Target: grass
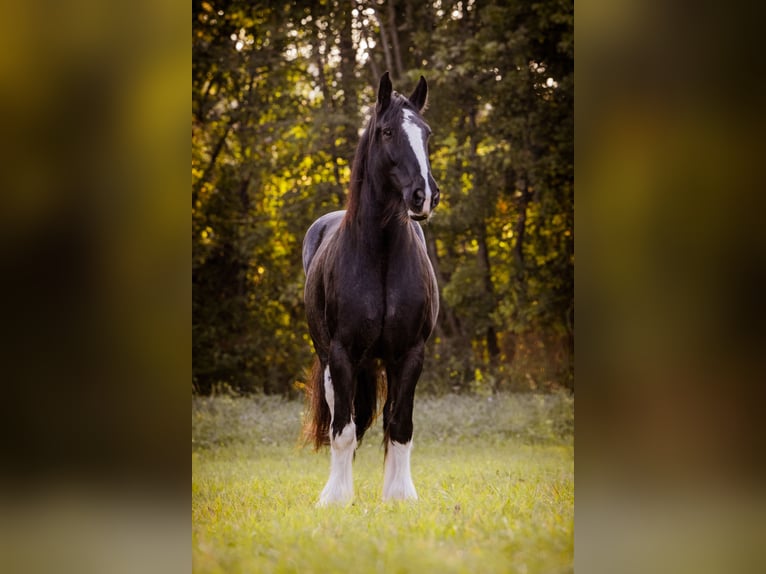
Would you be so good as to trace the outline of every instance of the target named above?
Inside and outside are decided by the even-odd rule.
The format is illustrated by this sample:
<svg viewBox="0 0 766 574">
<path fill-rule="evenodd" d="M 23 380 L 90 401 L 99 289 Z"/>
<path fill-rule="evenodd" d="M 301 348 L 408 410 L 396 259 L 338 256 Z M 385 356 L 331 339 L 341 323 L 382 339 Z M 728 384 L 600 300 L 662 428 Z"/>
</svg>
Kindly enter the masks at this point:
<svg viewBox="0 0 766 574">
<path fill-rule="evenodd" d="M 566 395 L 525 395 L 484 398 L 451 395 L 439 398 L 417 397 L 415 408 L 415 438 L 411 469 L 420 500 L 415 503 L 382 503 L 383 455 L 380 421 L 369 431 L 358 450 L 354 464 L 355 500 L 351 506 L 318 509 L 313 506 L 327 478 L 330 454 L 296 446 L 303 404 L 270 397 L 234 398 L 226 396 L 194 399 L 192 433 L 192 551 L 194 572 L 249 573 L 315 572 L 456 573 L 497 572 L 552 573 L 573 571 L 573 400 Z"/>
</svg>

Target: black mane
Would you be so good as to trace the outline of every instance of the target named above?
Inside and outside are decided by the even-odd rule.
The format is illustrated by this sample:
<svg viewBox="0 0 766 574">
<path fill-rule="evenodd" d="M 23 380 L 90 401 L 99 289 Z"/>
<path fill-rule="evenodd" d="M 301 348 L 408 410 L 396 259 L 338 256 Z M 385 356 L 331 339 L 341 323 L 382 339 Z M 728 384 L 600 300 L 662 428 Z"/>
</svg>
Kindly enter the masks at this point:
<svg viewBox="0 0 766 574">
<path fill-rule="evenodd" d="M 374 173 L 368 173 L 368 162 L 375 152 L 377 142 L 375 134 L 381 119 L 377 116 L 379 111 L 375 108 L 359 140 L 352 164 L 346 213 L 343 223 L 346 224 L 356 219 L 358 214 L 365 182 L 374 176 Z M 399 116 L 404 108 L 417 113 L 417 111 L 406 97 L 394 92 L 389 105 L 382 115 L 387 116 Z M 383 222 L 387 223 L 394 214 L 394 205 L 387 210 L 387 216 Z M 382 183 L 375 180 L 366 182 L 378 186 Z"/>
</svg>

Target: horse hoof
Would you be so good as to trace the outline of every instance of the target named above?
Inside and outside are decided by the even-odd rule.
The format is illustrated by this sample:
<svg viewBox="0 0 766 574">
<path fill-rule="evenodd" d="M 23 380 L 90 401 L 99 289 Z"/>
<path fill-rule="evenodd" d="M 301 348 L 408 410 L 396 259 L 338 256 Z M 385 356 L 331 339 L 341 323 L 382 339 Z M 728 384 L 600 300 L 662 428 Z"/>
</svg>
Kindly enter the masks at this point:
<svg viewBox="0 0 766 574">
<path fill-rule="evenodd" d="M 353 500 L 353 491 L 338 490 L 326 487 L 322 492 L 316 505 L 319 508 L 334 505 L 345 506 L 350 504 Z"/>
<path fill-rule="evenodd" d="M 325 508 L 331 506 L 347 506 L 351 504 L 353 497 L 345 497 L 334 499 L 329 497 L 321 496 L 320 497 L 315 506 L 318 508 Z"/>
<path fill-rule="evenodd" d="M 413 485 L 403 489 L 395 489 L 383 493 L 383 501 L 386 502 L 409 501 L 414 502 L 418 500 L 418 497 Z"/>
</svg>

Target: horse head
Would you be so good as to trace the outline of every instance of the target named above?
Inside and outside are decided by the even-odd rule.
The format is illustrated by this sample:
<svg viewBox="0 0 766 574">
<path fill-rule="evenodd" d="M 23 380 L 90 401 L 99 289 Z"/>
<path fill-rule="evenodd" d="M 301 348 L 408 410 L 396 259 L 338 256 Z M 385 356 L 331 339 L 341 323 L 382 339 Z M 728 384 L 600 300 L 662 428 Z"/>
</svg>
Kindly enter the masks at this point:
<svg viewBox="0 0 766 574">
<path fill-rule="evenodd" d="M 370 143 L 378 148 L 378 153 L 374 154 L 375 167 L 379 176 L 386 180 L 390 189 L 401 196 L 410 218 L 417 220 L 427 219 L 439 202 L 440 191 L 431 173 L 427 144 L 431 131 L 421 114 L 426 104 L 428 89 L 425 78 L 421 76 L 417 86 L 408 99 L 394 91 L 387 71 L 381 78 L 379 87 Z"/>
</svg>

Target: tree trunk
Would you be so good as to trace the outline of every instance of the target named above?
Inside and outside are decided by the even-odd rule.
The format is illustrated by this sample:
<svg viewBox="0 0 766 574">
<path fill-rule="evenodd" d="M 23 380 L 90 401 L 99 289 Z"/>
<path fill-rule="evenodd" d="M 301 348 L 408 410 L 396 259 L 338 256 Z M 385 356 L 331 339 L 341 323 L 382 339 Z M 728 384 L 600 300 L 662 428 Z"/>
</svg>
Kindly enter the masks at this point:
<svg viewBox="0 0 766 574">
<path fill-rule="evenodd" d="M 488 252 L 488 248 L 486 238 L 486 227 L 482 221 L 482 227 L 477 237 L 478 247 L 478 255 L 482 264 L 484 273 L 483 280 L 485 290 L 491 302 L 491 312 L 494 312 L 496 305 L 496 299 L 491 274 L 492 270 Z M 485 332 L 485 337 L 489 361 L 491 367 L 496 367 L 500 352 L 497 338 L 497 334 L 494 326 L 490 323 Z"/>
<path fill-rule="evenodd" d="M 373 57 L 373 53 L 368 53 L 368 61 L 373 78 L 372 84 L 375 85 L 380 80 L 381 74 L 377 65 Z"/>
<path fill-rule="evenodd" d="M 518 210 L 518 218 L 514 227 L 515 242 L 512 250 L 515 272 L 512 276 L 513 288 L 516 292 L 517 298 L 515 307 L 511 317 L 511 324 L 507 339 L 506 352 L 507 363 L 512 364 L 516 355 L 519 336 L 522 329 L 519 323 L 519 310 L 527 306 L 527 295 L 524 251 L 523 250 L 526 231 L 527 209 L 531 197 L 526 179 L 517 185 L 521 190 L 521 196 L 517 202 Z"/>
<path fill-rule="evenodd" d="M 490 313 L 494 313 L 497 305 L 492 278 L 492 272 L 486 237 L 486 219 L 484 213 L 481 213 L 477 222 L 478 230 L 476 238 L 478 245 L 478 257 L 483 270 L 483 281 L 485 290 L 490 301 Z M 495 328 L 490 323 L 485 332 L 485 339 L 489 362 L 492 367 L 496 366 L 500 352 Z M 476 101 L 467 117 L 469 131 L 471 135 L 470 154 L 470 164 L 474 166 L 478 165 L 477 156 L 477 146 Z M 470 168 L 473 182 L 479 181 L 479 174 L 475 168 Z"/>
<path fill-rule="evenodd" d="M 393 56 L 394 63 L 396 67 L 394 76 L 399 79 L 403 78 L 404 72 L 399 44 L 398 33 L 396 22 L 396 12 L 394 0 L 389 0 L 388 5 L 388 25 L 391 36 Z"/>
<path fill-rule="evenodd" d="M 375 14 L 380 28 L 380 37 L 384 52 L 384 56 L 387 70 L 393 75 L 393 79 L 396 80 L 396 72 L 393 67 L 391 51 L 382 17 L 376 8 Z"/>
<path fill-rule="evenodd" d="M 518 201 L 518 207 L 519 215 L 514 230 L 514 235 L 516 239 L 513 249 L 513 255 L 516 268 L 516 279 L 519 298 L 520 306 L 526 305 L 525 264 L 524 254 L 523 250 L 526 230 L 527 211 L 531 196 L 526 178 L 521 186 L 521 195 Z"/>
<path fill-rule="evenodd" d="M 325 76 L 325 64 L 323 59 L 319 50 L 319 39 L 315 36 L 312 43 L 315 64 L 318 69 L 318 85 L 323 98 L 323 105 L 329 117 L 334 117 L 335 105 L 330 93 Z M 334 127 L 330 122 L 327 132 L 329 136 L 327 143 L 333 162 L 333 173 L 336 185 L 335 192 L 338 199 L 338 204 L 342 206 L 345 202 L 345 195 L 344 186 L 341 180 L 339 168 L 337 162 L 339 156 L 339 152 L 336 145 L 336 137 Z"/>
<path fill-rule="evenodd" d="M 340 125 L 339 135 L 343 143 L 339 150 L 340 155 L 351 164 L 355 150 L 358 108 L 355 85 L 355 69 L 356 63 L 352 37 L 352 20 L 350 12 L 342 11 L 339 33 L 341 61 L 340 66 L 341 75 L 340 84 L 343 91 L 342 108 L 342 121 Z"/>
</svg>

